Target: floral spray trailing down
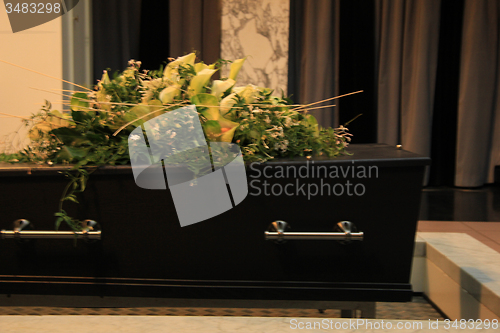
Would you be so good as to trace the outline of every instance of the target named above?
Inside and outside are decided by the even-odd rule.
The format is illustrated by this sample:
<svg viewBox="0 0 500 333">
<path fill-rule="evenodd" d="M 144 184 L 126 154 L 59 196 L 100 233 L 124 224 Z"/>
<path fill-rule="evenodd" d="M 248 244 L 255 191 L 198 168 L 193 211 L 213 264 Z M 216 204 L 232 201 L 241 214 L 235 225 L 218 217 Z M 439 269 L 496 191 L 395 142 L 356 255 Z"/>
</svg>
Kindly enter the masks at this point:
<svg viewBox="0 0 500 333">
<path fill-rule="evenodd" d="M 272 96 L 273 89 L 251 85 L 237 87 L 236 78 L 245 58 L 231 62 L 222 60 L 210 65 L 196 61 L 195 52 L 170 61 L 165 67 L 158 70 L 143 70 L 139 61 L 130 60 L 128 68 L 111 79 L 106 70 L 94 90 L 76 91 L 62 91 L 70 100 L 68 104 L 71 111 L 62 113 L 51 109 L 51 105 L 48 101 L 40 112 L 24 122 L 30 127 L 31 144 L 17 155 L 3 155 L 3 160 L 14 162 L 27 162 L 43 164 L 71 164 L 72 168 L 65 173 L 70 180 L 60 200 L 59 210 L 56 214 L 56 230 L 63 221 L 74 230 L 80 230 L 80 222 L 67 214 L 62 207 L 65 201 L 78 202 L 76 194 L 84 191 L 90 175 L 97 167 L 105 165 L 129 164 L 128 138 L 133 130 L 147 121 L 167 112 L 189 105 L 195 104 L 207 142 L 233 142 L 240 146 L 245 162 L 265 162 L 274 158 L 285 157 L 323 155 L 333 157 L 345 153 L 351 136 L 343 126 L 337 129 L 320 127 L 314 117 L 308 114 L 309 110 L 326 107 L 316 105 L 342 96 L 306 105 L 294 105 L 288 98 Z M 229 64 L 230 68 L 229 77 L 213 81 L 212 76 L 223 66 Z M 196 176 L 200 172 L 195 163 L 185 163 Z M 175 132 L 163 134 L 169 137 L 169 144 L 174 140 Z M 180 156 L 188 161 L 190 156 Z"/>
</svg>

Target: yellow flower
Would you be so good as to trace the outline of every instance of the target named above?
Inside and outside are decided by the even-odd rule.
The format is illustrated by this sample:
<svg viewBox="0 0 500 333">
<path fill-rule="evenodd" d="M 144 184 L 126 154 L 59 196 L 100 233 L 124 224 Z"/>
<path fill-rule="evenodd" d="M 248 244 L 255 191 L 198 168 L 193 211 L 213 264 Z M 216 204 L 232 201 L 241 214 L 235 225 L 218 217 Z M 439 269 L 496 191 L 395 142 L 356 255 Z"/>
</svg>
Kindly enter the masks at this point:
<svg viewBox="0 0 500 333">
<path fill-rule="evenodd" d="M 231 79 L 226 79 L 228 80 L 215 80 L 213 81 L 212 90 L 212 95 L 213 95 L 218 99 L 220 99 L 224 93 L 225 92 L 233 87 L 235 83 L 235 80 Z"/>
<path fill-rule="evenodd" d="M 217 70 L 207 68 L 198 72 L 196 76 L 192 78 L 190 84 L 188 88 L 188 93 L 190 97 L 191 97 L 203 92 L 203 88 L 207 83 L 210 79 L 211 77 Z"/>
<path fill-rule="evenodd" d="M 246 56 L 245 58 L 239 59 L 234 61 L 231 65 L 230 73 L 229 75 L 229 79 L 236 80 L 236 78 L 243 64 L 246 59 Z"/>
</svg>

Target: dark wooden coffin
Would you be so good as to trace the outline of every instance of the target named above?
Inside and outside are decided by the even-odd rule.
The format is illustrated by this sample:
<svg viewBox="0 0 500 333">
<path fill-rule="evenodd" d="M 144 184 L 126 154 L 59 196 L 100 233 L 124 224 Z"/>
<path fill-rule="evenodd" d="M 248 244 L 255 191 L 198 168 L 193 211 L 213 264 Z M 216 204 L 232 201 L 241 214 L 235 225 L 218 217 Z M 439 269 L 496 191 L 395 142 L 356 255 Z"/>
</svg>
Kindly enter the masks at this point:
<svg viewBox="0 0 500 333">
<path fill-rule="evenodd" d="M 350 155 L 337 158 L 283 159 L 247 167 L 249 193 L 245 200 L 233 209 L 211 219 L 181 228 L 168 190 L 145 190 L 135 185 L 130 166 L 105 167 L 92 174 L 86 191 L 79 196 L 80 204 L 66 203 L 65 207 L 69 213 L 81 219 L 92 219 L 100 223 L 103 239 L 94 242 L 42 239 L 27 241 L 0 239 L 0 294 L 78 295 L 207 299 L 354 301 L 407 301 L 411 299 L 410 273 L 421 189 L 425 167 L 430 162 L 428 158 L 383 144 L 364 144 L 349 146 Z M 53 230 L 58 203 L 67 181 L 60 172 L 64 167 L 47 167 L 3 164 L 0 168 L 0 229 L 12 229 L 13 220 L 27 219 L 39 230 Z M 331 232 L 339 221 L 352 221 L 364 235 L 363 241 L 344 242 L 329 240 L 291 240 L 280 244 L 265 239 L 264 233 L 272 222 L 279 220 L 286 221 L 295 232 Z M 295 176 L 291 170 L 300 167 L 302 173 Z M 315 186 L 323 188 L 323 193 L 314 194 Z M 327 185 L 336 192 L 326 193 Z M 286 187 L 288 194 L 278 193 Z"/>
</svg>

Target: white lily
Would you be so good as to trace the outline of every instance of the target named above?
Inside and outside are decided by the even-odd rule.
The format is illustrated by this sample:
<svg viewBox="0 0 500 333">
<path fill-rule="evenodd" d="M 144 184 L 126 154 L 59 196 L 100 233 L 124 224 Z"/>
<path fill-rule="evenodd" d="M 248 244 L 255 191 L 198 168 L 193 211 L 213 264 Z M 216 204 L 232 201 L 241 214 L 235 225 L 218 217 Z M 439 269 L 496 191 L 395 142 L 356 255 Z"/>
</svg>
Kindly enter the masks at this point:
<svg viewBox="0 0 500 333">
<path fill-rule="evenodd" d="M 175 98 L 179 96 L 181 92 L 180 90 L 180 86 L 176 85 L 172 85 L 162 90 L 159 95 L 159 98 L 163 104 L 168 104 L 172 103 Z"/>
<path fill-rule="evenodd" d="M 201 62 L 194 64 L 194 66 L 195 72 L 198 73 L 203 70 L 209 68 L 209 66 Z"/>
<path fill-rule="evenodd" d="M 225 80 L 214 80 L 213 83 L 212 87 L 212 91 L 211 93 L 218 99 L 220 99 L 223 94 L 229 89 L 234 86 L 235 82 L 236 81 L 232 79 L 229 79 Z"/>
<path fill-rule="evenodd" d="M 193 77 L 188 88 L 188 92 L 189 96 L 193 96 L 202 93 L 203 88 L 207 83 L 210 80 L 211 76 L 218 70 L 210 69 L 207 68 L 202 70 L 194 77 Z"/>
<path fill-rule="evenodd" d="M 254 85 L 250 84 L 244 87 L 237 87 L 233 88 L 233 92 L 234 92 L 244 99 L 247 104 L 250 104 L 254 102 L 259 91 L 257 87 Z"/>
<path fill-rule="evenodd" d="M 187 55 L 180 57 L 173 61 L 168 64 L 164 71 L 163 76 L 166 79 L 172 79 L 173 76 L 177 76 L 178 74 L 178 70 L 177 70 L 180 65 L 184 65 L 189 64 L 193 66 L 196 58 L 196 54 L 194 52 Z"/>
<path fill-rule="evenodd" d="M 233 93 L 221 100 L 220 105 L 220 114 L 223 116 L 229 115 L 232 110 L 232 106 L 233 107 L 237 100 L 236 93 Z"/>
</svg>

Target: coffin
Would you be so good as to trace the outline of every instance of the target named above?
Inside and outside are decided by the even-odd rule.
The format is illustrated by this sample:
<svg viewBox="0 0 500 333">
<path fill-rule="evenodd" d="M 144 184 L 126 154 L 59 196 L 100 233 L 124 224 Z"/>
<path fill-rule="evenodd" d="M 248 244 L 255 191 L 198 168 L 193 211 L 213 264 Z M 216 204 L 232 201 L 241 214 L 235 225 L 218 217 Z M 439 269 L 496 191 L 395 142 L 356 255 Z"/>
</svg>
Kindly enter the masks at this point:
<svg viewBox="0 0 500 333">
<path fill-rule="evenodd" d="M 0 294 L 77 295 L 198 299 L 351 301 L 407 301 L 411 299 L 410 272 L 423 177 L 428 158 L 384 144 L 360 144 L 348 146 L 350 154 L 332 159 L 326 157 L 282 159 L 246 167 L 249 194 L 238 206 L 216 217 L 185 227 L 180 226 L 169 190 L 148 190 L 139 188 L 135 183 L 130 166 L 112 166 L 101 168 L 92 175 L 86 191 L 79 196 L 80 205 L 66 204 L 65 209 L 74 216 L 99 222 L 103 234 L 100 241 L 53 239 L 22 240 L 0 239 Z M 54 214 L 67 181 L 59 172 L 66 167 L 2 164 L 0 168 L 1 229 L 12 229 L 13 220 L 26 219 L 38 230 L 54 230 Z M 273 221 L 287 221 L 292 232 L 332 232 L 339 221 L 351 221 L 363 235 L 363 240 L 344 241 L 303 239 L 280 242 L 265 239 L 265 232 Z"/>
</svg>

